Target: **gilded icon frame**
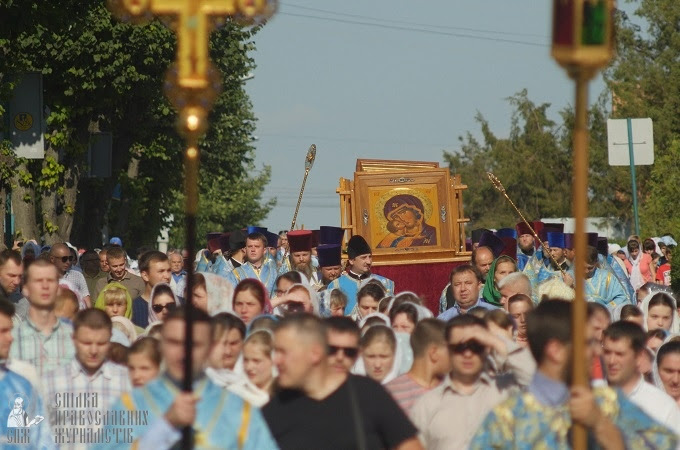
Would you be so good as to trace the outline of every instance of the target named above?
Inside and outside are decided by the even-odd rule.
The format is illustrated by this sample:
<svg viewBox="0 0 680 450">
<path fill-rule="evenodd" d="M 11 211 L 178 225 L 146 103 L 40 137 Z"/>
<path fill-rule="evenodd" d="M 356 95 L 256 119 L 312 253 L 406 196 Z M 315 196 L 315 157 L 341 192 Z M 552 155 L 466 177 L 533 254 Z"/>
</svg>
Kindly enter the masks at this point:
<svg viewBox="0 0 680 450">
<path fill-rule="evenodd" d="M 401 171 L 359 171 L 354 173 L 354 228 L 356 233 L 364 237 L 373 251 L 374 263 L 404 264 L 421 261 L 452 261 L 457 256 L 469 257 L 455 237 L 462 231 L 456 207 L 452 181 L 448 169 L 435 167 L 429 168 L 422 167 L 415 170 Z"/>
</svg>

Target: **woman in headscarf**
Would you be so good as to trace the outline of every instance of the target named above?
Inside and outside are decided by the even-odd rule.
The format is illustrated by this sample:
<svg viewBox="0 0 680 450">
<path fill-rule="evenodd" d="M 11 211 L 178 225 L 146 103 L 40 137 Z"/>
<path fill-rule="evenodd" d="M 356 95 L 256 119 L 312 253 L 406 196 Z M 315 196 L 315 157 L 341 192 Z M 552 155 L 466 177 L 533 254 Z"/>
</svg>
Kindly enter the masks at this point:
<svg viewBox="0 0 680 450">
<path fill-rule="evenodd" d="M 277 372 L 272 358 L 273 348 L 273 337 L 271 331 L 264 329 L 258 329 L 249 335 L 244 342 L 242 354 L 243 356 L 243 370 L 247 378 L 246 383 L 241 383 L 233 384 L 229 389 L 245 398 L 257 407 L 261 407 L 268 402 L 273 389 L 275 379 Z"/>
<path fill-rule="evenodd" d="M 223 312 L 232 312 L 232 305 L 233 293 L 234 289 L 230 281 L 225 278 L 215 274 L 209 273 L 194 273 L 193 302 L 195 306 L 213 316 L 218 313 Z"/>
<path fill-rule="evenodd" d="M 403 332 L 410 335 L 413 331 L 418 321 L 418 311 L 415 305 L 409 302 L 404 302 L 395 308 L 391 308 L 389 312 L 392 327 L 395 332 Z"/>
<path fill-rule="evenodd" d="M 500 307 L 504 306 L 499 302 L 502 296 L 499 291 L 497 285 L 503 278 L 513 272 L 517 272 L 517 266 L 515 260 L 509 256 L 505 255 L 501 255 L 492 262 L 490 269 L 487 275 L 482 295 L 485 301 L 490 304 Z"/>
<path fill-rule="evenodd" d="M 35 260 L 41 253 L 41 248 L 35 240 L 30 240 L 25 242 L 21 249 L 21 255 L 23 263 L 26 265 Z"/>
<path fill-rule="evenodd" d="M 656 329 L 662 329 L 668 332 L 672 335 L 676 335 L 680 330 L 680 324 L 677 315 L 677 308 L 675 299 L 670 294 L 663 292 L 651 292 L 642 301 L 641 309 L 644 317 L 643 326 L 646 332 Z"/>
<path fill-rule="evenodd" d="M 380 282 L 370 281 L 358 290 L 356 304 L 350 316 L 354 320 L 360 323 L 363 318 L 370 314 L 378 311 L 379 307 L 379 303 L 385 295 L 385 290 Z"/>
<path fill-rule="evenodd" d="M 367 376 L 384 385 L 409 370 L 412 363 L 412 351 L 409 365 L 409 357 L 404 358 L 405 341 L 398 336 L 409 338 L 407 334 L 394 332 L 388 325 L 375 324 L 368 327 L 362 335 L 360 343 L 360 356 L 352 369 L 353 373 Z"/>
<path fill-rule="evenodd" d="M 128 340 L 131 344 L 135 342 L 139 334 L 140 329 L 133 324 L 131 320 L 126 318 L 122 316 L 112 316 L 111 319 L 113 326 L 113 328 L 119 330 Z"/>
<path fill-rule="evenodd" d="M 271 312 L 271 305 L 270 305 L 266 287 L 259 280 L 247 278 L 239 282 L 234 291 L 233 298 L 233 310 L 244 322 L 248 326 L 255 317 L 261 314 Z"/>
<path fill-rule="evenodd" d="M 132 312 L 132 299 L 129 292 L 125 286 L 117 282 L 109 282 L 102 290 L 99 294 L 95 303 L 95 307 L 106 312 L 109 317 L 121 316 L 131 320 Z"/>
<path fill-rule="evenodd" d="M 148 305 L 148 311 L 149 325 L 159 321 L 163 321 L 169 312 L 180 306 L 180 303 L 169 284 L 165 283 L 158 283 L 153 287 Z"/>
</svg>

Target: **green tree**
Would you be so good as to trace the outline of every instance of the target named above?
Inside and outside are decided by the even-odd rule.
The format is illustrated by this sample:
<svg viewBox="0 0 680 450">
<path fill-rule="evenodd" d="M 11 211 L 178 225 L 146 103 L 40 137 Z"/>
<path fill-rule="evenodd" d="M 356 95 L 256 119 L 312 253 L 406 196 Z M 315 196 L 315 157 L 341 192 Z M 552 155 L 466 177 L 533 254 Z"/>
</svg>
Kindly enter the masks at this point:
<svg viewBox="0 0 680 450">
<path fill-rule="evenodd" d="M 677 188 L 672 182 L 677 179 L 677 143 L 680 139 L 680 117 L 677 112 L 680 106 L 680 42 L 677 38 L 677 26 L 680 21 L 680 3 L 673 0 L 641 0 L 633 18 L 620 14 L 617 56 L 612 66 L 606 73 L 606 80 L 613 97 L 612 118 L 622 118 L 651 117 L 654 123 L 655 159 L 654 166 L 637 166 L 637 186 L 641 228 L 641 233 L 646 236 L 660 235 L 666 232 L 679 233 L 678 222 L 671 207 L 677 202 Z M 632 210 L 632 193 L 630 177 L 625 168 L 615 172 L 616 176 L 611 179 L 611 189 L 618 194 L 623 210 Z"/>
<path fill-rule="evenodd" d="M 444 152 L 444 157 L 453 173 L 461 174 L 462 181 L 469 186 L 464 195 L 465 214 L 471 219 L 473 227 L 513 227 L 519 219 L 515 211 L 489 181 L 485 172 L 492 172 L 501 180 L 509 196 L 529 221 L 544 216 L 557 217 L 568 216 L 570 209 L 571 165 L 570 152 L 562 147 L 558 125 L 547 117 L 548 104 L 535 104 L 528 97 L 527 91 L 523 90 L 508 99 L 514 110 L 512 115 L 510 133 L 508 139 L 500 139 L 493 134 L 488 123 L 480 113 L 476 117 L 480 125 L 483 142 L 479 142 L 470 133 L 460 139 L 462 145 L 460 151 L 455 153 Z"/>
<path fill-rule="evenodd" d="M 43 74 L 44 97 L 47 113 L 46 158 L 40 161 L 13 161 L 12 195 L 17 227 L 27 237 L 45 236 L 48 242 L 70 239 L 78 243 L 93 246 L 101 244 L 100 230 L 105 227 L 112 234 L 121 236 L 129 247 L 153 242 L 163 226 L 172 225 L 171 214 L 182 189 L 182 143 L 174 130 L 175 114 L 162 92 L 165 71 L 174 58 L 175 36 L 156 19 L 145 26 L 132 26 L 113 19 L 101 1 L 83 3 L 75 0 L 51 2 L 0 0 L 0 15 L 6 25 L 0 28 L 0 56 L 0 105 L 11 91 L 7 75 L 35 71 Z M 267 168 L 252 178 L 253 147 L 250 142 L 254 119 L 241 79 L 255 66 L 248 53 L 255 30 L 229 23 L 211 36 L 211 55 L 222 72 L 224 89 L 212 118 L 223 125 L 202 146 L 204 163 L 214 153 L 216 158 L 230 158 L 231 164 L 215 164 L 204 178 L 217 177 L 225 182 L 215 184 L 212 199 L 230 198 L 233 215 L 244 221 L 260 221 L 267 209 L 252 208 L 259 201 L 259 191 L 247 188 L 243 190 L 240 183 L 262 185 L 269 181 Z M 113 160 L 113 177 L 109 179 L 86 179 L 85 155 L 91 132 L 111 131 L 114 137 Z M 112 192 L 121 192 L 119 200 L 112 200 Z M 211 198 L 202 182 L 201 193 Z M 226 219 L 221 228 L 231 226 Z M 227 195 L 236 190 L 240 195 Z M 214 207 L 208 200 L 206 208 Z"/>
</svg>

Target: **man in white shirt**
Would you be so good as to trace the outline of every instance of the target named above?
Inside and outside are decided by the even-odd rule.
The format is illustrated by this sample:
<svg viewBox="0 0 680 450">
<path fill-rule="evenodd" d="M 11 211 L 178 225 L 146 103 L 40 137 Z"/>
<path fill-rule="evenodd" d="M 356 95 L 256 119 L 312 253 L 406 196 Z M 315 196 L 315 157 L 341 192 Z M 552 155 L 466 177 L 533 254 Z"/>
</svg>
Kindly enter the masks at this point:
<svg viewBox="0 0 680 450">
<path fill-rule="evenodd" d="M 642 374 L 638 368 L 646 346 L 646 334 L 637 324 L 627 321 L 618 321 L 609 326 L 604 332 L 603 350 L 607 376 L 609 385 L 619 387 L 630 400 L 656 421 L 680 435 L 680 407 L 671 397 L 661 390 L 645 381 Z"/>
<path fill-rule="evenodd" d="M 62 243 L 57 243 L 52 246 L 49 253 L 50 260 L 58 269 L 60 280 L 66 280 L 74 286 L 79 295 L 80 309 L 84 309 L 91 306 L 91 302 L 90 293 L 85 279 L 82 273 L 73 269 L 73 264 L 75 263 L 75 259 L 67 245 Z"/>
</svg>

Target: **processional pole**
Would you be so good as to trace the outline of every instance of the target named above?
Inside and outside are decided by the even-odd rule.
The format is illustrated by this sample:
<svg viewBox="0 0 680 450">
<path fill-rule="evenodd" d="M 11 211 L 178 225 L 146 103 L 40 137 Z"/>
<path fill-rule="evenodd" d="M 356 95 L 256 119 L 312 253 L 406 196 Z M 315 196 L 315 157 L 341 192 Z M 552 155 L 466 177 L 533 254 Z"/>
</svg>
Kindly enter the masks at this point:
<svg viewBox="0 0 680 450">
<path fill-rule="evenodd" d="M 294 214 L 291 225 L 290 230 L 294 230 L 298 213 L 303 195 L 306 183 L 307 178 L 309 174 L 314 163 L 316 154 L 316 147 L 313 143 L 308 150 L 305 159 L 305 171 L 300 191 L 299 196 Z"/>
<path fill-rule="evenodd" d="M 165 93 L 178 113 L 177 128 L 186 143 L 184 154 L 186 248 L 192 257 L 196 251 L 196 219 L 198 208 L 198 173 L 200 157 L 199 140 L 208 127 L 207 116 L 221 88 L 221 74 L 210 62 L 208 48 L 209 35 L 212 30 L 226 23 L 227 18 L 244 25 L 262 22 L 273 15 L 276 9 L 276 0 L 258 0 L 254 1 L 230 0 L 215 1 L 209 0 L 156 0 L 152 1 L 128 0 L 109 0 L 109 10 L 123 21 L 141 24 L 151 21 L 155 15 L 160 17 L 177 35 L 177 49 L 176 60 L 167 73 L 164 88 Z M 192 357 L 193 337 L 193 263 L 187 264 L 187 291 L 185 305 L 185 343 L 184 374 L 181 389 L 191 393 L 193 382 Z M 182 430 L 181 448 L 188 449 L 193 447 L 192 427 L 188 426 Z"/>
<path fill-rule="evenodd" d="M 505 188 L 500 180 L 491 172 L 487 172 L 487 176 L 495 188 L 501 192 L 518 214 L 519 216 L 532 233 L 533 237 L 538 241 L 544 252 L 545 250 L 545 243 L 541 239 L 535 230 L 512 200 L 507 193 Z M 567 274 L 562 267 L 557 261 L 553 255 L 548 250 L 547 254 L 552 263 L 558 268 L 563 276 L 563 277 Z"/>
<path fill-rule="evenodd" d="M 598 70 L 608 64 L 614 54 L 614 0 L 553 0 L 553 20 L 552 55 L 576 83 L 575 108 L 575 122 L 573 134 L 573 171 L 572 200 L 575 223 L 574 243 L 575 257 L 574 263 L 575 285 L 575 298 L 572 308 L 572 385 L 589 386 L 588 366 L 586 364 L 586 335 L 587 311 L 585 295 L 585 262 L 587 242 L 585 231 L 585 222 L 588 212 L 588 143 L 589 137 L 587 120 L 588 98 L 588 83 Z M 587 448 L 587 430 L 582 425 L 573 424 L 572 447 L 578 450 Z"/>
</svg>

